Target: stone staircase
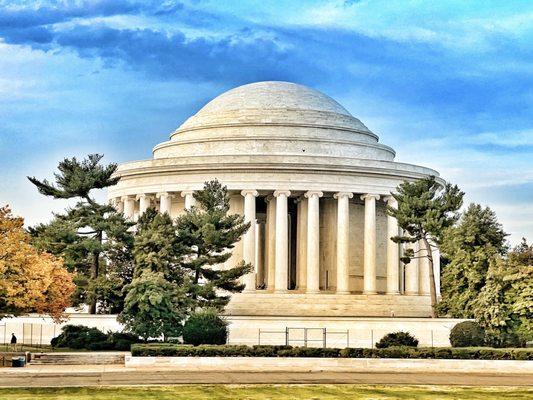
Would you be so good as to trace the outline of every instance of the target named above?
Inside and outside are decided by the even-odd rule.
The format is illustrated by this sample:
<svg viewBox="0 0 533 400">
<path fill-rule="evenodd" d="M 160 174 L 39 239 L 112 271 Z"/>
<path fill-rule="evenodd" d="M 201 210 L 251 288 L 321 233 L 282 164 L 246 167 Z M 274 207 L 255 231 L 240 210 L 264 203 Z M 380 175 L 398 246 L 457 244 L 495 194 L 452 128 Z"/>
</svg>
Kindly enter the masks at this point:
<svg viewBox="0 0 533 400">
<path fill-rule="evenodd" d="M 127 352 L 54 352 L 50 353 L 32 353 L 30 364 L 35 365 L 124 365 Z"/>
</svg>

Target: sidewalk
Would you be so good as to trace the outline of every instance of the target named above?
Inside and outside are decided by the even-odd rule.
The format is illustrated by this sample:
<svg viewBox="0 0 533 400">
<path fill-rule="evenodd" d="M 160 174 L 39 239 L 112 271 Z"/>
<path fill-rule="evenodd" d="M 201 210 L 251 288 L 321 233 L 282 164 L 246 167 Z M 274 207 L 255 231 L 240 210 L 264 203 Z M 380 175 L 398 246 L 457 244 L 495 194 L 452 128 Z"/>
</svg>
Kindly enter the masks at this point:
<svg viewBox="0 0 533 400">
<path fill-rule="evenodd" d="M 391 384 L 414 385 L 449 385 L 472 386 L 533 386 L 533 374 L 489 374 L 467 373 L 409 373 L 343 372 L 272 372 L 243 372 L 205 371 L 199 372 L 178 370 L 171 367 L 139 367 L 135 368 L 116 365 L 77 365 L 73 366 L 31 365 L 25 368 L 0 368 L 0 387 L 65 387 L 110 386 L 161 385 L 190 384 L 321 384 L 332 384 L 346 383 L 357 384 Z"/>
</svg>

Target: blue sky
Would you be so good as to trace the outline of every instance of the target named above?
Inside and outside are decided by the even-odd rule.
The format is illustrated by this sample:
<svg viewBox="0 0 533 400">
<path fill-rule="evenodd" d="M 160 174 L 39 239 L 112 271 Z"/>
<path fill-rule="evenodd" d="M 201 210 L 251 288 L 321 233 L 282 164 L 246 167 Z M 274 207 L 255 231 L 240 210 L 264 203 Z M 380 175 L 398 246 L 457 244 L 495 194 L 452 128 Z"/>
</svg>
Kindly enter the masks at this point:
<svg viewBox="0 0 533 400">
<path fill-rule="evenodd" d="M 151 147 L 167 138 L 169 133 L 211 98 L 232 87 L 259 80 L 287 80 L 315 87 L 336 99 L 397 151 L 397 160 L 425 165 L 439 170 L 444 178 L 458 184 L 467 194 L 467 199 L 492 207 L 515 243 L 523 236 L 533 239 L 533 7 L 532 1 L 337 1 L 211 1 L 205 0 L 171 1 L 96 0 L 90 1 L 0 1 L 0 203 L 8 203 L 31 224 L 49 219 L 52 210 L 60 210 L 65 204 L 42 198 L 26 179 L 25 175 L 50 176 L 58 161 L 66 156 L 82 156 L 91 152 L 105 153 L 107 161 L 117 162 L 151 157 Z"/>
</svg>

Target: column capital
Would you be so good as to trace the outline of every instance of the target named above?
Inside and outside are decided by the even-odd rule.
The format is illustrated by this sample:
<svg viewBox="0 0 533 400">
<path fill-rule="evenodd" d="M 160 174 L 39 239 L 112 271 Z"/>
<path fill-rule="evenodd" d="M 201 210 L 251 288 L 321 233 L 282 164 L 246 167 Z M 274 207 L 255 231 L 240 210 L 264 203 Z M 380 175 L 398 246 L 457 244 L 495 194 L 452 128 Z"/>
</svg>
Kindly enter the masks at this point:
<svg viewBox="0 0 533 400">
<path fill-rule="evenodd" d="M 137 195 L 136 196 L 136 200 L 144 199 L 146 198 L 150 199 L 152 198 L 152 194 L 142 193 Z"/>
<path fill-rule="evenodd" d="M 242 190 L 241 193 L 242 196 L 245 197 L 248 195 L 252 195 L 253 197 L 257 197 L 259 194 L 257 190 L 253 189 L 244 189 L 246 190 Z"/>
<path fill-rule="evenodd" d="M 274 196 L 272 195 L 268 195 L 264 197 L 265 204 L 266 202 L 267 204 L 274 199 Z"/>
<path fill-rule="evenodd" d="M 189 195 L 193 195 L 195 191 L 193 190 L 183 190 L 185 191 L 181 191 L 181 197 L 185 197 Z"/>
<path fill-rule="evenodd" d="M 361 200 L 373 199 L 378 200 L 380 199 L 380 195 L 378 194 L 371 193 L 367 193 L 360 196 Z"/>
<path fill-rule="evenodd" d="M 323 192 L 322 191 L 314 190 L 309 190 L 311 191 L 307 191 L 304 195 L 304 197 L 309 199 L 310 198 L 314 196 L 316 196 L 319 198 L 323 196 Z"/>
<path fill-rule="evenodd" d="M 388 195 L 383 197 L 383 200 L 388 203 L 388 205 L 392 206 L 397 205 L 397 201 L 392 195 Z"/>
<path fill-rule="evenodd" d="M 353 198 L 353 193 L 351 192 L 338 192 L 333 195 L 334 199 L 337 199 L 341 198 L 346 197 L 349 199 Z"/>
<path fill-rule="evenodd" d="M 166 197 L 165 196 L 170 198 L 174 196 L 169 192 L 159 192 L 157 193 L 156 194 L 156 198 L 158 198 L 158 199 L 162 197 Z"/>
<path fill-rule="evenodd" d="M 124 195 L 120 197 L 120 200 L 123 201 L 130 200 L 131 198 L 131 200 L 135 199 L 135 196 L 133 195 Z"/>
<path fill-rule="evenodd" d="M 287 190 L 275 190 L 273 194 L 274 197 L 278 197 L 284 195 L 287 197 L 289 197 L 291 193 L 291 192 Z"/>
</svg>

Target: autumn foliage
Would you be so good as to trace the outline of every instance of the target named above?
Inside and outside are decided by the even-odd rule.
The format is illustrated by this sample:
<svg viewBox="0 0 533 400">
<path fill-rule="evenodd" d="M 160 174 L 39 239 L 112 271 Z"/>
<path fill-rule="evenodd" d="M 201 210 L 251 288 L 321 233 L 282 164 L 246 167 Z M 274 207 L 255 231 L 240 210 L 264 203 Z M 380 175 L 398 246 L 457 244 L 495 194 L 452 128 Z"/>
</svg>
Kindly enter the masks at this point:
<svg viewBox="0 0 533 400">
<path fill-rule="evenodd" d="M 23 228 L 23 219 L 12 215 L 10 209 L 6 207 L 0 207 L 0 317 L 10 315 L 18 315 L 32 312 L 48 314 L 56 320 L 60 320 L 66 307 L 70 305 L 75 286 L 72 277 L 64 267 L 61 259 L 50 254 L 39 251 L 31 245 L 29 235 Z"/>
</svg>

